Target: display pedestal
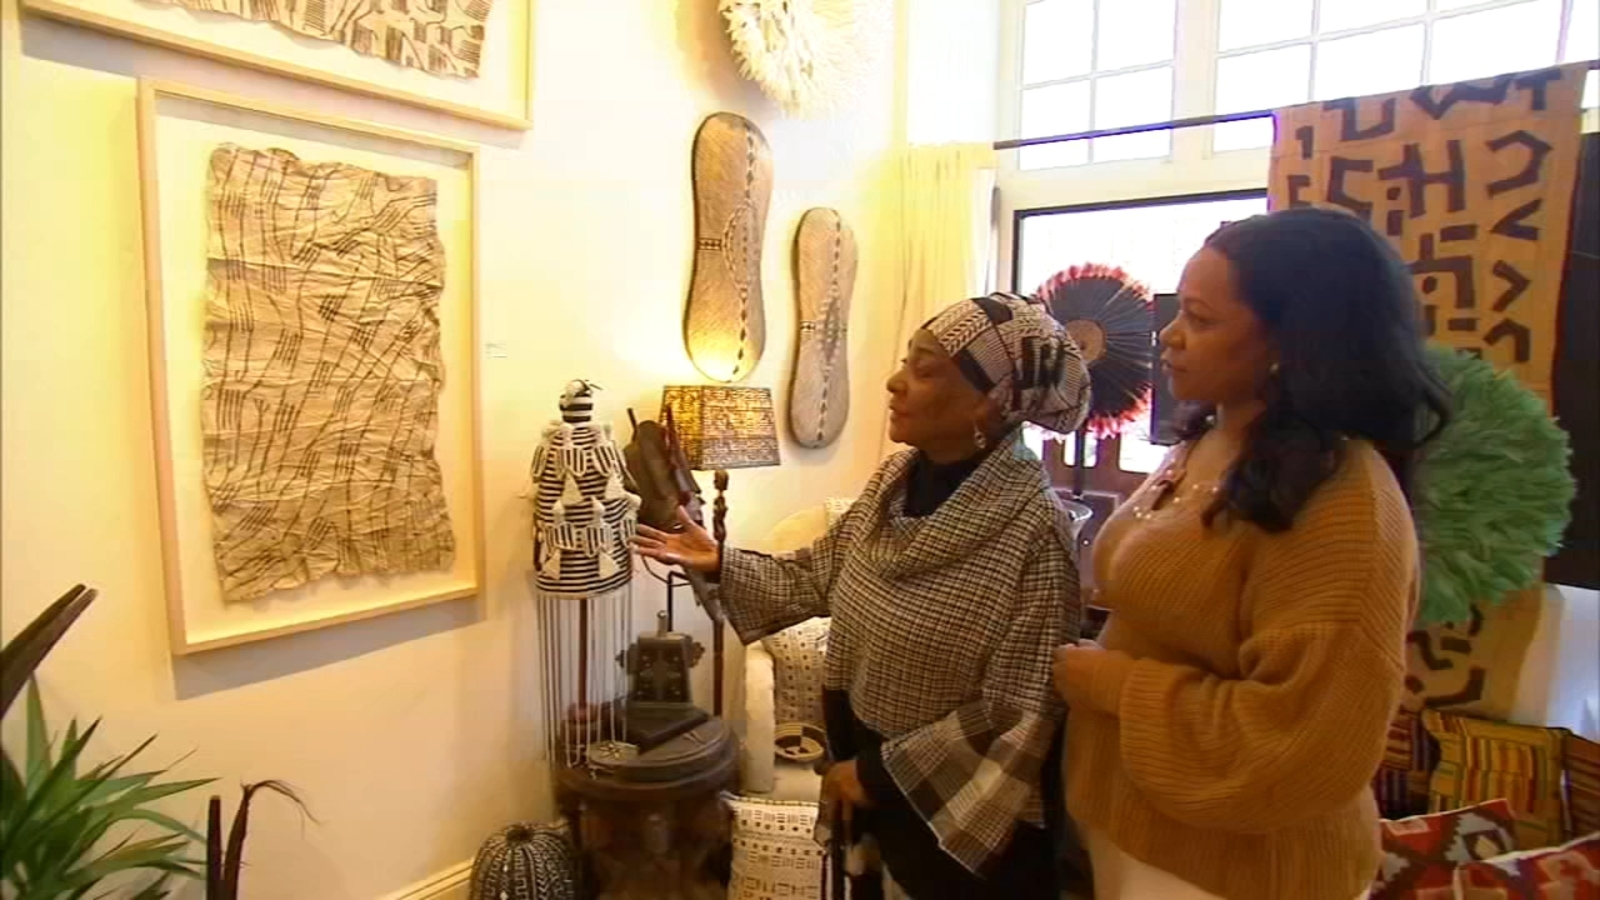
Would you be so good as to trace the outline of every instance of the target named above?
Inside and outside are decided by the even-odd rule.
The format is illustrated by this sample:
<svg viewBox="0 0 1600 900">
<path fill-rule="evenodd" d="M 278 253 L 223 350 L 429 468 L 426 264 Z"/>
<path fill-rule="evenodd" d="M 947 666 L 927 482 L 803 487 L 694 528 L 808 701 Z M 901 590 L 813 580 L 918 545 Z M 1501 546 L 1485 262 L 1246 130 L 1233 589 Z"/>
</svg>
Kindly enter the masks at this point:
<svg viewBox="0 0 1600 900">
<path fill-rule="evenodd" d="M 713 720 L 602 775 L 586 769 L 561 767 L 557 771 L 557 802 L 570 823 L 595 900 L 722 900 L 727 892 L 713 865 L 728 842 L 728 818 L 719 794 L 736 786 L 738 773 L 737 739 L 720 719 Z"/>
</svg>

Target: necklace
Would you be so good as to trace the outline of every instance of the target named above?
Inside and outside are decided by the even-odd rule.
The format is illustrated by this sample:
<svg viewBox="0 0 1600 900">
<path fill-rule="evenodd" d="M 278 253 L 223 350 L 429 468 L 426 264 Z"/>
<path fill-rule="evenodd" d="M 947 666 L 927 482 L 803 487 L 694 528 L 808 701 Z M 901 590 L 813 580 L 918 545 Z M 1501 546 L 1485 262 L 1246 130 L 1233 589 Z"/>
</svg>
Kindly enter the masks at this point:
<svg viewBox="0 0 1600 900">
<path fill-rule="evenodd" d="M 1133 518 L 1140 521 L 1147 520 L 1166 511 L 1184 506 L 1198 496 L 1203 498 L 1207 504 L 1220 490 L 1220 484 L 1213 482 L 1186 483 L 1188 455 L 1192 444 L 1185 444 L 1172 454 L 1157 472 L 1138 493 L 1132 505 Z"/>
</svg>

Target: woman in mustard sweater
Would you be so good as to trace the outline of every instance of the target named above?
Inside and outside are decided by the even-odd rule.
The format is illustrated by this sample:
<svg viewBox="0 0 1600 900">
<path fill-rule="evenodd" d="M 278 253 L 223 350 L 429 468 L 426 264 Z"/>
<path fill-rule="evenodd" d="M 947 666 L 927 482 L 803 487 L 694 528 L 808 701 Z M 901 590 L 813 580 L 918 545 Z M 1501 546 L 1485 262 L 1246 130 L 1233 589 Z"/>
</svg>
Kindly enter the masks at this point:
<svg viewBox="0 0 1600 900">
<path fill-rule="evenodd" d="M 1054 682 L 1070 708 L 1063 759 L 1068 809 L 1090 851 L 1098 900 L 1343 900 L 1365 896 L 1381 861 L 1376 808 L 1370 787 L 1402 689 L 1404 644 L 1418 589 L 1418 547 L 1408 501 L 1414 457 L 1448 417 L 1446 392 L 1423 358 L 1417 297 L 1407 267 L 1384 238 L 1351 214 L 1305 207 L 1225 225 L 1187 264 L 1179 290 L 1180 314 L 1159 338 L 1173 394 L 1195 407 L 1179 448 L 1102 529 L 1092 555 L 1099 604 L 1112 610 L 1098 643 L 1058 650 Z"/>
</svg>

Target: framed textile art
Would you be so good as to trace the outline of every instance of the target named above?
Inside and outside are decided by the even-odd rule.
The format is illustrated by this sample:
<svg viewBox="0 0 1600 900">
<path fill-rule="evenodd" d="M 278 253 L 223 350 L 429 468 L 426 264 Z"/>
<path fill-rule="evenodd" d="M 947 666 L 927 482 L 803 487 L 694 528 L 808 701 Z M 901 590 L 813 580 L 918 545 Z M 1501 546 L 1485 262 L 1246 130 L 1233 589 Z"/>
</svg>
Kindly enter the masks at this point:
<svg viewBox="0 0 1600 900">
<path fill-rule="evenodd" d="M 479 594 L 483 576 L 476 372 L 476 150 L 473 146 L 168 83 L 142 80 L 139 92 L 139 152 L 157 480 L 171 647 L 177 655 L 248 642 Z"/>
<path fill-rule="evenodd" d="M 264 3 L 246 0 L 21 0 L 21 7 L 30 14 L 247 69 L 268 73 L 364 96 L 384 99 L 502 128 L 525 130 L 531 126 L 532 44 L 532 0 L 433 0 L 424 4 L 402 0 L 309 0 L 303 3 Z"/>
</svg>

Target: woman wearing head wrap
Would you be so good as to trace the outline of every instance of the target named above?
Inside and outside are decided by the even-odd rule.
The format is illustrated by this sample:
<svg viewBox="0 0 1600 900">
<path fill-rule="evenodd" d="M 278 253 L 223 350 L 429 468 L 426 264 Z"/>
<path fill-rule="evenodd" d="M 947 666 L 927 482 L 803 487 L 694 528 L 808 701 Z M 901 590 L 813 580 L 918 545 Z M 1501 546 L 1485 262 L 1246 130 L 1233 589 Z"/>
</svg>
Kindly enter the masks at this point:
<svg viewBox="0 0 1600 900">
<path fill-rule="evenodd" d="M 1059 897 L 1039 780 L 1064 710 L 1049 686 L 1052 652 L 1078 638 L 1080 607 L 1070 524 L 1038 461 L 1020 441 L 1023 422 L 1066 433 L 1081 424 L 1089 401 L 1088 375 L 1078 349 L 1038 302 L 1014 295 L 998 294 L 956 303 L 915 333 L 901 367 L 888 381 L 891 438 L 913 448 L 885 460 L 850 510 L 808 550 L 776 557 L 729 548 L 720 559 L 717 544 L 685 518 L 680 534 L 640 528 L 639 553 L 664 562 L 720 574 L 722 606 L 746 643 L 816 616 L 832 616 L 825 677 L 831 768 L 824 785 L 825 798 L 853 815 L 854 831 L 874 836 L 888 874 L 886 894 L 920 899 Z"/>
</svg>

